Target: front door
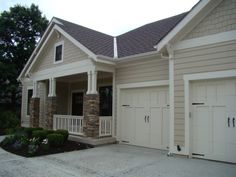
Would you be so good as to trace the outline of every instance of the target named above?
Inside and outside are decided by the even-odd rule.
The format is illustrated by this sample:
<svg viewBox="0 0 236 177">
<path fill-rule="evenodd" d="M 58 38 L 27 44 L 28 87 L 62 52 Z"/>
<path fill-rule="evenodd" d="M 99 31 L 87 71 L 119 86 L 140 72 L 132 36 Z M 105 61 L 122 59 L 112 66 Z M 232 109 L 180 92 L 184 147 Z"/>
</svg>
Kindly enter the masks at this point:
<svg viewBox="0 0 236 177">
<path fill-rule="evenodd" d="M 72 94 L 72 115 L 83 116 L 83 99 L 84 93 L 82 92 L 75 92 L 73 93 Z"/>
</svg>

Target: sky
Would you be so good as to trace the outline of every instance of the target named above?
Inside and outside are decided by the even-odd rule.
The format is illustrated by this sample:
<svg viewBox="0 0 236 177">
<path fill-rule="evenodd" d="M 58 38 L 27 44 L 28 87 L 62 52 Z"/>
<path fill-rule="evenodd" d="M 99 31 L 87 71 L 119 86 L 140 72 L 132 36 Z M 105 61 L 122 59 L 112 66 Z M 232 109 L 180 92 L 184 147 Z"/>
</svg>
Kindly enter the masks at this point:
<svg viewBox="0 0 236 177">
<path fill-rule="evenodd" d="M 29 6 L 33 3 L 39 6 L 39 8 L 49 21 L 54 16 L 96 30 L 110 35 L 115 36 L 119 35 L 143 25 L 179 14 L 190 10 L 199 0 L 0 0 L 0 12 L 2 12 L 17 4 Z"/>
</svg>

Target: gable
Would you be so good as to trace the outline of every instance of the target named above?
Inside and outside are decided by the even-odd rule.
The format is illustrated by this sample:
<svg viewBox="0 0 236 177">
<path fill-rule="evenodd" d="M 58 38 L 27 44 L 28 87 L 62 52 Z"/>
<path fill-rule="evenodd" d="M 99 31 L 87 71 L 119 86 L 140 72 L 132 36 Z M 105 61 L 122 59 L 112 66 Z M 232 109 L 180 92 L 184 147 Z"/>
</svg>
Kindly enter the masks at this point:
<svg viewBox="0 0 236 177">
<path fill-rule="evenodd" d="M 84 60 L 88 58 L 88 55 L 76 46 L 64 36 L 62 35 L 61 34 L 59 38 L 56 32 L 53 32 L 50 38 L 47 43 L 42 50 L 38 58 L 31 71 L 32 72 L 36 72 L 62 65 L 71 63 Z M 55 65 L 54 60 L 55 44 L 60 43 L 62 42 L 63 44 L 63 62 L 57 63 Z"/>
<path fill-rule="evenodd" d="M 224 0 L 205 18 L 189 33 L 188 33 L 184 39 L 189 39 L 196 38 L 204 36 L 228 31 L 232 30 L 236 30 L 236 1 L 234 0 Z"/>
</svg>

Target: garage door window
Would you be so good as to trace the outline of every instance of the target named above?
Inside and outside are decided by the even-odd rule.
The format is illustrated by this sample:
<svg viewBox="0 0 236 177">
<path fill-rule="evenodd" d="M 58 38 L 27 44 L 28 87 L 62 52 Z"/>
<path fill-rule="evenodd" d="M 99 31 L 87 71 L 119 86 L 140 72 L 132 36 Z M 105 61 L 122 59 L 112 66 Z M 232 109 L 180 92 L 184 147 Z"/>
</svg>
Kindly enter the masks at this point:
<svg viewBox="0 0 236 177">
<path fill-rule="evenodd" d="M 99 88 L 100 100 L 100 116 L 112 116 L 112 86 L 103 86 Z"/>
</svg>

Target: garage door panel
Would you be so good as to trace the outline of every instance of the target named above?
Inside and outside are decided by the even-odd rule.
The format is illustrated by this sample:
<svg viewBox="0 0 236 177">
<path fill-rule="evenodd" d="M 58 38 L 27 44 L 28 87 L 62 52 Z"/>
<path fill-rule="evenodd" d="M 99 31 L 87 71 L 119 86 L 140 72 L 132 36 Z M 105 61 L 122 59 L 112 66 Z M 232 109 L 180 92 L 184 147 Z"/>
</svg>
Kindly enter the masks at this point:
<svg viewBox="0 0 236 177">
<path fill-rule="evenodd" d="M 162 108 L 160 107 L 154 107 L 150 108 L 150 127 L 150 143 L 151 147 L 156 148 L 162 148 L 162 131 L 163 133 L 162 127 L 163 129 L 162 123 L 163 119 L 162 121 L 163 114 L 162 116 Z"/>
<path fill-rule="evenodd" d="M 197 154 L 204 154 L 209 152 L 210 151 L 209 142 L 210 138 L 209 129 L 210 120 L 208 119 L 209 115 L 209 107 L 207 106 L 196 106 L 194 110 L 194 115 L 196 115 L 194 118 L 193 121 L 193 152 Z M 198 117 L 196 118 L 195 118 L 196 116 Z"/>
<path fill-rule="evenodd" d="M 163 108 L 163 125 L 162 123 L 163 127 L 162 139 L 162 143 L 163 149 L 169 149 L 169 145 L 170 129 L 169 108 L 165 107 L 167 108 Z"/>
<path fill-rule="evenodd" d="M 226 127 L 227 122 L 225 116 L 225 107 L 213 107 L 212 109 L 213 117 L 212 115 L 213 119 L 212 125 L 213 123 L 212 131 L 213 129 L 212 140 L 213 140 L 212 145 L 212 153 L 216 156 L 223 156 L 226 152 L 225 153 L 226 139 L 226 131 L 221 131 L 222 129 Z"/>
<path fill-rule="evenodd" d="M 133 110 L 133 108 L 129 107 L 123 107 L 122 110 L 122 114 L 121 114 L 123 118 L 122 121 L 122 127 L 125 127 L 122 130 L 121 135 L 122 133 L 122 141 L 131 142 L 135 141 L 134 140 L 134 135 L 135 131 L 134 129 L 133 122 L 135 121 L 134 117 L 135 118 Z"/>
</svg>

